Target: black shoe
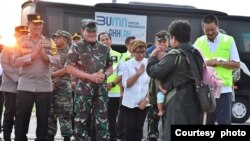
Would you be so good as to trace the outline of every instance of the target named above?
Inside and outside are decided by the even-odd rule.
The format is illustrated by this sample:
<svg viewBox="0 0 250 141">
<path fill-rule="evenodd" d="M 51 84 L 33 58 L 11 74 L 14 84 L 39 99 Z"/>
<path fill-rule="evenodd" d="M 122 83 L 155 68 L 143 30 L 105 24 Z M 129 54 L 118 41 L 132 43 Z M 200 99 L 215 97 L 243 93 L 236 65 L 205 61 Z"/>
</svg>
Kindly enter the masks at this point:
<svg viewBox="0 0 250 141">
<path fill-rule="evenodd" d="M 0 141 L 7 141 L 11 141 L 11 138 L 4 138 L 4 140 L 2 140 L 0 137 Z"/>
<path fill-rule="evenodd" d="M 157 139 L 155 138 L 149 138 L 148 141 L 157 141 Z"/>
<path fill-rule="evenodd" d="M 48 137 L 48 141 L 54 141 L 54 136 L 53 135 L 49 135 Z"/>
<path fill-rule="evenodd" d="M 64 140 L 62 141 L 70 141 L 70 137 L 66 136 L 64 136 Z"/>
<path fill-rule="evenodd" d="M 11 135 L 10 134 L 6 134 L 6 133 L 2 136 L 4 137 L 4 141 L 12 141 L 11 140 Z M 0 141 L 3 141 L 1 138 L 0 137 Z"/>
</svg>

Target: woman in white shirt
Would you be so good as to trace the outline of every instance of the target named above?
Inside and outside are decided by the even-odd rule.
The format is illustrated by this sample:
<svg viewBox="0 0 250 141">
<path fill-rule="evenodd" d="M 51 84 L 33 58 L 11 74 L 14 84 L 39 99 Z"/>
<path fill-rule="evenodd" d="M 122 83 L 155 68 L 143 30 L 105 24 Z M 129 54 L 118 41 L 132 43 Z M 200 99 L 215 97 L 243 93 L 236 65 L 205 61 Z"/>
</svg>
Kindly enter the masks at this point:
<svg viewBox="0 0 250 141">
<path fill-rule="evenodd" d="M 131 43 L 131 50 L 134 57 L 135 58 L 131 59 L 124 64 L 123 69 L 122 84 L 124 88 L 124 94 L 122 102 L 123 107 L 124 105 L 125 125 L 125 133 L 124 140 L 127 141 L 141 141 L 143 137 L 143 127 L 146 116 L 148 109 L 148 100 L 147 98 L 149 82 L 150 79 L 145 70 L 147 63 L 147 59 L 145 58 L 146 52 L 146 43 L 140 40 L 136 40 Z"/>
</svg>

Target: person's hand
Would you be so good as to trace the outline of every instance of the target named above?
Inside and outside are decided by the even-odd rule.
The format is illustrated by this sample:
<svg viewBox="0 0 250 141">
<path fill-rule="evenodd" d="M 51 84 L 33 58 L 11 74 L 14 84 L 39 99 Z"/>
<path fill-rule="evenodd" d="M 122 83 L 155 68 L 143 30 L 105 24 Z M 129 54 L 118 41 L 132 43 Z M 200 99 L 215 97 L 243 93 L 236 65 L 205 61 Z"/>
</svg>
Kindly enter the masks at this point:
<svg viewBox="0 0 250 141">
<path fill-rule="evenodd" d="M 33 59 L 37 58 L 39 53 L 41 52 L 42 48 L 42 39 L 40 39 L 36 45 L 34 49 L 34 50 L 31 55 Z"/>
<path fill-rule="evenodd" d="M 151 54 L 151 56 L 157 57 L 159 52 L 165 52 L 166 50 L 166 48 L 165 47 L 157 46 L 156 47 Z"/>
<path fill-rule="evenodd" d="M 38 50 L 42 49 L 43 45 L 42 46 L 43 42 L 43 39 L 40 39 L 36 45 L 35 47 L 35 51 L 37 48 Z"/>
<path fill-rule="evenodd" d="M 138 103 L 138 108 L 142 110 L 145 109 L 145 108 L 148 103 L 149 102 L 145 99 L 141 101 Z"/>
<path fill-rule="evenodd" d="M 205 62 L 207 66 L 214 67 L 220 65 L 220 61 L 214 60 L 216 59 L 212 59 L 210 60 L 206 60 Z"/>
<path fill-rule="evenodd" d="M 101 70 L 95 73 L 91 74 L 90 79 L 91 81 L 98 84 L 102 84 L 105 78 L 105 75 Z"/>
<path fill-rule="evenodd" d="M 160 86 L 158 87 L 160 91 L 164 94 L 167 94 L 167 90 L 162 87 L 162 85 L 158 85 Z"/>
<path fill-rule="evenodd" d="M 112 83 L 107 83 L 107 87 L 108 91 L 112 88 Z"/>
<path fill-rule="evenodd" d="M 140 75 L 144 73 L 145 69 L 145 65 L 144 64 L 140 64 L 142 65 L 138 68 L 134 68 L 136 69 L 136 74 L 139 74 Z"/>
<path fill-rule="evenodd" d="M 71 86 L 74 90 L 76 86 L 76 82 L 74 81 L 71 82 Z"/>
</svg>

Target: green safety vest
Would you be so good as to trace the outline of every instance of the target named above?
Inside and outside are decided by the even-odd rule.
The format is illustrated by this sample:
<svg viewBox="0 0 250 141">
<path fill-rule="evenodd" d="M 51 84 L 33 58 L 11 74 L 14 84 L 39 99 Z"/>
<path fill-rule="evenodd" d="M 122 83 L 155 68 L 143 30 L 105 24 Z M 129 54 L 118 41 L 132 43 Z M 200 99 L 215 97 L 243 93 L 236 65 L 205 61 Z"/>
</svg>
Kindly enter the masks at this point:
<svg viewBox="0 0 250 141">
<path fill-rule="evenodd" d="M 114 71 L 113 74 L 108 77 L 107 82 L 109 83 L 114 81 L 118 76 L 118 67 L 122 54 L 118 52 L 111 49 L 110 51 L 111 59 L 113 62 L 113 67 Z M 120 96 L 120 89 L 119 85 L 117 85 L 115 86 L 108 91 L 113 94 L 119 94 Z"/>
<path fill-rule="evenodd" d="M 222 58 L 224 62 L 225 61 L 229 61 L 230 59 L 230 51 L 233 39 L 232 37 L 224 34 L 223 33 L 221 39 L 219 42 L 216 50 L 214 51 L 216 52 L 211 52 L 209 48 L 207 39 L 205 35 L 197 39 L 196 43 L 195 44 L 198 49 L 203 53 L 204 58 L 209 59 L 216 59 Z M 223 85 L 226 86 L 232 86 L 233 81 L 232 80 L 232 69 L 224 68 L 226 67 L 216 66 L 215 69 L 219 78 L 223 81 Z"/>
<path fill-rule="evenodd" d="M 122 56 L 123 61 L 125 62 L 131 59 L 132 58 L 133 58 L 131 54 L 127 51 L 128 52 L 123 53 Z"/>
<path fill-rule="evenodd" d="M 132 55 L 127 52 L 122 54 L 116 51 L 112 50 L 110 50 L 111 58 L 113 62 L 113 66 L 114 70 L 113 74 L 108 77 L 107 81 L 108 83 L 113 82 L 116 78 L 117 76 L 118 78 L 118 68 L 119 66 L 120 68 L 119 63 L 121 60 L 125 62 L 132 58 L 131 56 Z M 120 96 L 120 89 L 119 85 L 116 85 L 116 86 L 110 89 L 109 92 L 111 94 L 119 94 Z"/>
</svg>

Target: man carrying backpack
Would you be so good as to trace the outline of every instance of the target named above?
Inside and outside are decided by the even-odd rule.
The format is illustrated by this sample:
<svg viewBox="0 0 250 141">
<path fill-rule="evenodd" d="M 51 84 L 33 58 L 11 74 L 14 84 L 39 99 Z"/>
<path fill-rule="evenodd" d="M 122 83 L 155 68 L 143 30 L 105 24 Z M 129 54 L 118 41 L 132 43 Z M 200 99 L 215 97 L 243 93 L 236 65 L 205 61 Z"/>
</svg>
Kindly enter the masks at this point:
<svg viewBox="0 0 250 141">
<path fill-rule="evenodd" d="M 195 83 L 193 77 L 197 77 L 201 80 L 204 62 L 200 53 L 189 43 L 190 41 L 191 27 L 189 22 L 185 20 L 176 20 L 171 23 L 169 27 L 170 39 L 170 44 L 173 49 L 168 52 L 161 60 L 158 60 L 156 56 L 161 52 L 165 50 L 159 46 L 154 50 L 148 60 L 147 71 L 148 75 L 153 78 L 160 80 L 163 88 L 167 90 L 165 101 L 165 115 L 163 135 L 163 141 L 171 141 L 171 125 L 178 124 L 189 125 L 198 124 L 202 124 L 202 113 L 197 96 L 195 94 L 195 89 L 194 85 Z M 190 59 L 190 63 L 196 64 L 193 70 L 197 76 L 192 76 L 193 74 L 190 69 L 189 65 L 182 51 L 186 53 Z"/>
<path fill-rule="evenodd" d="M 219 78 L 223 81 L 223 85 L 220 97 L 216 101 L 217 106 L 214 113 L 208 115 L 208 124 L 215 124 L 216 123 L 226 125 L 224 124 L 231 125 L 231 117 L 232 95 L 232 86 L 233 82 L 232 77 L 233 79 L 232 73 L 233 69 L 236 69 L 240 67 L 240 60 L 238 52 L 235 43 L 234 38 L 231 36 L 223 34 L 219 32 L 219 23 L 217 17 L 214 15 L 206 15 L 202 20 L 202 27 L 205 35 L 204 35 L 197 39 L 194 45 L 196 47 L 201 51 L 206 61 L 206 66 L 214 67 Z"/>
</svg>

